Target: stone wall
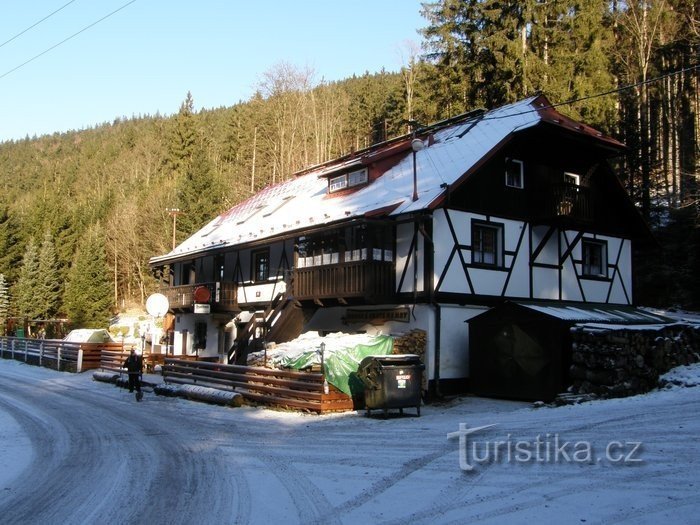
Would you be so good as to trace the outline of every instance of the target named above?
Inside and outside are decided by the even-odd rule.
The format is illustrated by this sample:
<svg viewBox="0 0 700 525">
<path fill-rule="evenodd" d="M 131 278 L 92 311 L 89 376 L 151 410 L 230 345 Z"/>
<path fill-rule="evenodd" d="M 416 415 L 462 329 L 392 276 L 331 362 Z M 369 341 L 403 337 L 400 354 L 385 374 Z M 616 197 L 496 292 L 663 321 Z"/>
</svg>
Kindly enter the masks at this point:
<svg viewBox="0 0 700 525">
<path fill-rule="evenodd" d="M 572 394 L 591 394 L 603 397 L 622 397 L 647 392 L 657 387 L 660 375 L 677 366 L 700 362 L 700 326 L 676 323 L 671 325 L 647 326 L 642 327 L 608 328 L 598 325 L 594 327 L 580 326 L 572 328 L 572 363 L 570 369 L 570 378 L 573 383 L 569 391 Z"/>
</svg>

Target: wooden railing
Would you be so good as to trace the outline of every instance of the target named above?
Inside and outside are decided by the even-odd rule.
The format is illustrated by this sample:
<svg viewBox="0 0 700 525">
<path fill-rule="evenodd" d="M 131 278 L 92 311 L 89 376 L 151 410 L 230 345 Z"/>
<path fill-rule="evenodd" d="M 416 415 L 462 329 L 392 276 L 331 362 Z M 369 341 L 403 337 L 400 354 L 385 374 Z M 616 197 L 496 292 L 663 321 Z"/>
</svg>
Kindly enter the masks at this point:
<svg viewBox="0 0 700 525">
<path fill-rule="evenodd" d="M 320 413 L 353 409 L 353 402 L 350 397 L 331 386 L 328 395 L 324 393 L 324 378 L 323 374 L 286 370 L 273 370 L 264 368 L 235 365 L 227 365 L 197 361 L 193 362 L 166 358 L 163 370 L 164 382 L 170 383 L 198 385 L 239 392 L 247 400 L 268 405 L 308 410 Z"/>
<path fill-rule="evenodd" d="M 575 220 L 588 221 L 592 220 L 592 205 L 591 192 L 590 188 L 573 184 L 564 184 L 553 184 L 548 187 L 548 192 L 542 192 L 539 198 L 539 204 L 538 208 L 541 219 L 545 219 L 566 218 Z"/>
<path fill-rule="evenodd" d="M 47 367 L 62 371 L 78 372 L 100 368 L 103 350 L 116 350 L 121 351 L 126 347 L 120 343 L 86 343 L 68 342 L 61 340 L 36 339 L 9 337 L 0 337 L 0 357 L 19 360 L 29 364 Z"/>
<path fill-rule="evenodd" d="M 211 299 L 209 303 L 213 311 L 234 311 L 238 309 L 238 302 L 237 298 L 238 288 L 235 282 L 223 281 L 218 283 L 214 282 L 192 284 L 160 288 L 159 292 L 167 297 L 171 309 L 192 309 L 194 304 L 194 292 L 196 288 L 204 287 L 209 290 Z"/>
<path fill-rule="evenodd" d="M 349 262 L 294 269 L 294 277 L 293 294 L 295 299 L 300 300 L 332 298 L 348 298 L 359 297 L 375 302 L 385 298 L 389 298 L 395 293 L 395 284 L 394 267 L 392 262 L 369 261 L 354 261 Z"/>
<path fill-rule="evenodd" d="M 124 362 L 130 354 L 130 346 L 123 349 L 115 348 L 103 349 L 99 364 L 100 369 L 117 373 L 123 373 L 122 367 Z M 145 353 L 142 356 L 144 368 L 143 372 L 148 373 L 153 372 L 155 366 L 164 364 L 164 354 Z"/>
</svg>

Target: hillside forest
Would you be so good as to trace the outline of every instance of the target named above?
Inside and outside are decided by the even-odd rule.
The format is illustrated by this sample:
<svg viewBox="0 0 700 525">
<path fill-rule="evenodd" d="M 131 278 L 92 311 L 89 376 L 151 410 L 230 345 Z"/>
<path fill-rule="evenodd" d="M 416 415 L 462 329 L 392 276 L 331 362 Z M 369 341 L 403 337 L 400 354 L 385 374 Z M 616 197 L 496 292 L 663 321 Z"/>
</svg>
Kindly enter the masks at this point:
<svg viewBox="0 0 700 525">
<path fill-rule="evenodd" d="M 318 80 L 318 72 L 282 62 L 262 73 L 253 96 L 228 107 L 196 110 L 196 93 L 183 93 L 183 103 L 170 114 L 122 117 L 84 129 L 0 143 L 0 318 L 47 319 L 66 316 L 75 326 L 104 326 L 117 310 L 143 303 L 157 285 L 149 271 L 148 258 L 171 251 L 175 224 L 175 242 L 182 241 L 213 217 L 268 185 L 290 178 L 296 171 L 410 132 L 410 121 L 429 124 L 478 108 L 491 108 L 542 92 L 561 111 L 623 141 L 629 147 L 615 167 L 626 189 L 653 230 L 658 244 L 636 252 L 636 304 L 700 308 L 700 239 L 698 194 L 700 145 L 700 4 L 694 0 L 602 1 L 598 0 L 503 2 L 492 0 L 441 0 L 422 4 L 423 25 L 416 42 L 403 45 L 400 70 L 368 72 L 335 82 Z"/>
</svg>

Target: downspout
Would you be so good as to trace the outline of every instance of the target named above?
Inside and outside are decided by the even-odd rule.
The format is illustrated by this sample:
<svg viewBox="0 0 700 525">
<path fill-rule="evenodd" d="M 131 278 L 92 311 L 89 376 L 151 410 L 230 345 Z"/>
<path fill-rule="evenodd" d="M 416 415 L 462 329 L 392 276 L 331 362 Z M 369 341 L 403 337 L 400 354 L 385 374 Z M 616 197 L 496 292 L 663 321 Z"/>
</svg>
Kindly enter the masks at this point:
<svg viewBox="0 0 700 525">
<path fill-rule="evenodd" d="M 434 363 L 434 371 L 435 393 L 436 398 L 441 398 L 440 383 L 440 356 L 441 334 L 441 307 L 439 303 L 433 302 L 435 308 L 436 316 L 435 314 L 436 321 Z"/>
<path fill-rule="evenodd" d="M 434 284 L 434 243 L 431 235 L 426 232 L 425 223 L 419 226 L 419 232 L 424 236 L 425 250 L 425 280 L 428 284 L 429 302 L 435 309 L 435 346 L 433 360 L 434 391 L 436 399 L 441 397 L 440 384 L 440 357 L 441 335 L 441 307 L 439 303 L 435 301 Z"/>
</svg>

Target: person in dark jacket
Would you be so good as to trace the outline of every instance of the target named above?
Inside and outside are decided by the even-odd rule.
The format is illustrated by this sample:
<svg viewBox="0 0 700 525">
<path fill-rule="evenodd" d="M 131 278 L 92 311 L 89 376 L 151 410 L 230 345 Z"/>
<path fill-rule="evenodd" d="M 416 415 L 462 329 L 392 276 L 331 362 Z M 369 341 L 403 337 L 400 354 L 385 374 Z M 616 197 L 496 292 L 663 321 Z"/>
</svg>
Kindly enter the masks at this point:
<svg viewBox="0 0 700 525">
<path fill-rule="evenodd" d="M 137 392 L 141 393 L 141 383 L 140 379 L 142 372 L 143 364 L 141 356 L 136 354 L 135 350 L 132 349 L 129 356 L 124 362 L 123 367 L 127 369 L 128 373 L 128 382 L 129 392 L 133 392 L 135 388 Z"/>
</svg>

